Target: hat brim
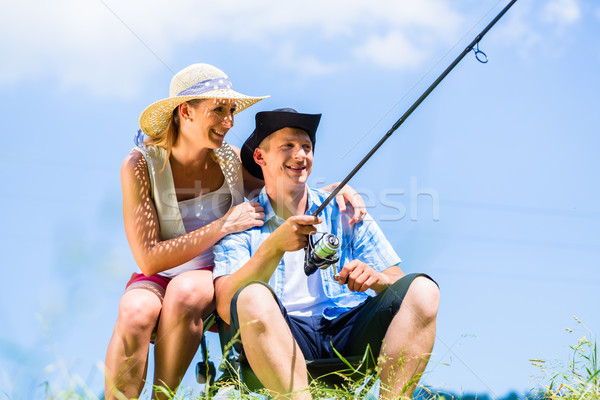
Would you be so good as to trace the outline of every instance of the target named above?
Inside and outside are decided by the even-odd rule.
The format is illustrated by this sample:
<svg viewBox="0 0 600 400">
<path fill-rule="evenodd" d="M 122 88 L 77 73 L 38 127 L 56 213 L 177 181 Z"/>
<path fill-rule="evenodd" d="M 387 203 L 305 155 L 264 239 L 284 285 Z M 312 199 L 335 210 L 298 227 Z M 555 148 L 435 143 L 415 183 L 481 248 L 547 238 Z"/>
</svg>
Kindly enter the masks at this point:
<svg viewBox="0 0 600 400">
<path fill-rule="evenodd" d="M 316 141 L 316 132 L 321 118 L 321 114 L 307 114 L 278 110 L 257 113 L 255 117 L 256 123 L 255 129 L 252 133 L 246 140 L 241 149 L 240 156 L 243 166 L 250 174 L 259 179 L 264 180 L 264 178 L 261 167 L 254 161 L 254 151 L 266 137 L 279 130 L 287 127 L 296 128 L 303 130 L 307 133 L 312 143 L 314 149 Z"/>
<path fill-rule="evenodd" d="M 160 100 L 150 105 L 141 113 L 139 121 L 141 130 L 148 136 L 155 136 L 166 129 L 172 117 L 175 108 L 184 102 L 196 99 L 228 99 L 235 100 L 236 104 L 236 114 L 256 103 L 271 96 L 265 96 L 255 97 L 242 94 L 231 89 L 215 89 L 199 95 L 181 96 L 172 97 Z"/>
</svg>

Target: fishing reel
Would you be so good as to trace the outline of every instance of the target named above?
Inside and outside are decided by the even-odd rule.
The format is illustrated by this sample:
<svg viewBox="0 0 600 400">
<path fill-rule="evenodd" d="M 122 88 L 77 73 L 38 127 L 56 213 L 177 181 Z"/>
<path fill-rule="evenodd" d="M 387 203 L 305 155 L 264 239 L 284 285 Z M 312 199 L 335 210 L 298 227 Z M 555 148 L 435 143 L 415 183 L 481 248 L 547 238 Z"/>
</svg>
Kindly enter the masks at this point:
<svg viewBox="0 0 600 400">
<path fill-rule="evenodd" d="M 308 245 L 306 250 L 306 254 L 304 270 L 306 275 L 309 276 L 315 272 L 317 268 L 324 269 L 337 262 L 340 258 L 335 256 L 340 246 L 340 241 L 338 237 L 330 233 L 324 233 L 314 244 L 312 237 L 316 234 L 313 231 L 308 237 Z"/>
</svg>

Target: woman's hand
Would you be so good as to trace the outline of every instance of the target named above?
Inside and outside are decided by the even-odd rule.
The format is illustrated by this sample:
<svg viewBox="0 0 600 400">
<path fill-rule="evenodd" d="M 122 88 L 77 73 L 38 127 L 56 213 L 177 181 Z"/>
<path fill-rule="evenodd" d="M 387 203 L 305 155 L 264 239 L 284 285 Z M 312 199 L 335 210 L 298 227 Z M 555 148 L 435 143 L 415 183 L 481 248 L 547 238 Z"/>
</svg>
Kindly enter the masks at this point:
<svg viewBox="0 0 600 400">
<path fill-rule="evenodd" d="M 351 186 L 346 184 L 336 196 L 335 200 L 341 212 L 345 212 L 347 208 L 345 203 L 350 203 L 354 212 L 352 217 L 348 223 L 351 225 L 358 223 L 362 221 L 366 215 L 366 207 L 363 199 L 359 193 L 354 190 Z M 325 191 L 332 192 L 336 189 L 340 182 L 336 182 L 321 189 Z"/>
<path fill-rule="evenodd" d="M 224 220 L 223 228 L 222 228 L 225 235 L 232 233 L 241 232 L 254 227 L 263 225 L 265 216 L 263 207 L 257 202 L 244 202 L 230 209 L 223 218 Z"/>
</svg>

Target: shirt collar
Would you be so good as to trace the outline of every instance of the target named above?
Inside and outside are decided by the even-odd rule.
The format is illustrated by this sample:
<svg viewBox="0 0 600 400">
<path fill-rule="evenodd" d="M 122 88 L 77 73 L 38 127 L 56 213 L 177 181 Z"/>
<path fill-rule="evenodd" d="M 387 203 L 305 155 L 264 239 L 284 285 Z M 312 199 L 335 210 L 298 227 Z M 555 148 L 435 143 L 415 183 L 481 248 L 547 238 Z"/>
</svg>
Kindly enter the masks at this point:
<svg viewBox="0 0 600 400">
<path fill-rule="evenodd" d="M 268 196 L 266 192 L 266 188 L 263 186 L 257 200 L 264 209 L 265 217 L 265 223 L 273 219 L 276 223 L 281 224 L 284 220 L 278 216 L 276 214 L 273 209 Z"/>
<path fill-rule="evenodd" d="M 273 209 L 269 198 L 266 192 L 266 188 L 263 187 L 257 199 L 257 200 L 261 205 L 264 209 L 265 215 L 265 222 L 266 222 L 274 218 L 276 222 L 284 223 L 283 219 L 276 215 Z M 320 199 L 316 192 L 307 185 L 308 201 L 308 205 L 306 215 L 312 215 L 318 208 L 322 203 L 322 199 Z"/>
<path fill-rule="evenodd" d="M 322 203 L 324 201 L 318 196 L 316 191 L 311 189 L 307 185 L 308 193 L 308 205 L 306 215 L 312 215 L 318 208 Z"/>
</svg>

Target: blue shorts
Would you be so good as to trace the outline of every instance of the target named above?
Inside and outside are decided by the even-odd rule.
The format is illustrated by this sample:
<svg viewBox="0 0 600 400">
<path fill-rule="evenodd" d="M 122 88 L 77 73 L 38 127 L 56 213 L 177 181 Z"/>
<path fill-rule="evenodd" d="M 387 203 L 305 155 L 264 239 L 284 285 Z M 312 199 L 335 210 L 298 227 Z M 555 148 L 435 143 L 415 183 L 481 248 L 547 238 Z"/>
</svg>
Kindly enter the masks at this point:
<svg viewBox="0 0 600 400">
<path fill-rule="evenodd" d="M 308 317 L 289 316 L 286 310 L 272 290 L 266 283 L 259 281 L 252 281 L 247 283 L 238 290 L 232 299 L 230 308 L 232 333 L 238 332 L 239 324 L 236 305 L 239 293 L 250 284 L 257 283 L 266 286 L 273 294 L 290 329 L 306 360 L 311 360 L 329 358 L 337 358 L 334 348 L 343 356 L 363 356 L 369 344 L 375 360 L 379 353 L 383 339 L 393 318 L 398 311 L 412 281 L 418 276 L 423 276 L 431 279 L 428 275 L 416 273 L 404 276 L 377 296 L 368 298 L 365 302 L 330 321 L 320 315 Z M 235 347 L 238 352 L 243 352 L 242 344 L 238 342 Z"/>
</svg>

